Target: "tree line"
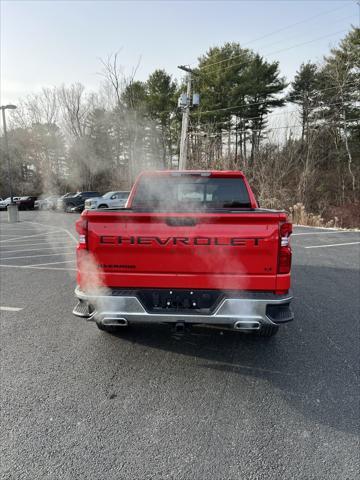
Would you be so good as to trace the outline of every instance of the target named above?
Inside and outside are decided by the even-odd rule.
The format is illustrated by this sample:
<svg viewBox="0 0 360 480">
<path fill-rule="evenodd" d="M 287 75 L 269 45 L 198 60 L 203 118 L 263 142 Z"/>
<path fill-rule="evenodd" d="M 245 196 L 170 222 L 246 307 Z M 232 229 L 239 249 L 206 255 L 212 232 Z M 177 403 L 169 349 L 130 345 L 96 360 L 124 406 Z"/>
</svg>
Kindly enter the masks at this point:
<svg viewBox="0 0 360 480">
<path fill-rule="evenodd" d="M 211 48 L 199 58 L 193 77 L 193 90 L 200 94 L 200 105 L 191 110 L 189 135 L 188 168 L 241 169 L 248 175 L 262 206 L 288 208 L 299 202 L 309 211 L 326 215 L 357 204 L 359 196 L 360 150 L 360 29 L 353 27 L 341 42 L 318 64 L 308 62 L 300 65 L 294 80 L 289 84 L 281 74 L 279 61 L 268 61 L 252 50 L 233 42 Z M 186 86 L 170 76 L 166 71 L 157 69 L 144 81 L 136 80 L 137 66 L 130 75 L 124 75 L 118 53 L 101 60 L 102 84 L 97 92 L 88 92 L 81 83 L 44 89 L 20 100 L 17 109 L 9 115 L 9 142 L 14 190 L 18 194 L 63 193 L 67 191 L 128 189 L 139 171 L 154 168 L 177 168 L 181 123 L 181 112 L 178 106 L 178 98 Z M 1 136 L 0 195 L 7 196 L 8 186 L 3 137 Z"/>
</svg>

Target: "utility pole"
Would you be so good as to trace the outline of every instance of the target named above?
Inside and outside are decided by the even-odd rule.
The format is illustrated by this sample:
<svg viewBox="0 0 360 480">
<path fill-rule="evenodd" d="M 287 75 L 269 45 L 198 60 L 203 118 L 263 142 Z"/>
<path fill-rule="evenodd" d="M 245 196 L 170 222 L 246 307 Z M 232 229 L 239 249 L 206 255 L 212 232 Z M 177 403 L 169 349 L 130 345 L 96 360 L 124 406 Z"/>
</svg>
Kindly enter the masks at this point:
<svg viewBox="0 0 360 480">
<path fill-rule="evenodd" d="M 181 65 L 177 67 L 187 73 L 187 83 L 186 104 L 183 108 L 182 117 L 182 123 L 180 143 L 180 151 L 178 169 L 182 170 L 186 169 L 187 158 L 188 142 L 188 130 L 190 111 L 191 104 L 191 100 L 192 78 L 193 70 L 186 66 Z"/>
</svg>

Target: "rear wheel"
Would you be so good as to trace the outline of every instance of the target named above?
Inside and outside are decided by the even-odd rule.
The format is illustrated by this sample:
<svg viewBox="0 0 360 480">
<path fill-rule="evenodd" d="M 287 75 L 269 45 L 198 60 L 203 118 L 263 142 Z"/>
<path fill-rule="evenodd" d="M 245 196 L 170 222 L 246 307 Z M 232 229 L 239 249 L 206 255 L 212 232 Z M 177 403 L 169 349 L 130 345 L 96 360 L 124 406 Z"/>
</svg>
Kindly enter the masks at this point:
<svg viewBox="0 0 360 480">
<path fill-rule="evenodd" d="M 258 336 L 265 337 L 271 337 L 277 334 L 279 327 L 276 325 L 263 325 L 259 331 L 257 333 Z"/>
<path fill-rule="evenodd" d="M 69 203 L 71 204 L 67 204 L 65 208 L 65 212 L 70 213 L 72 208 L 75 206 L 73 203 Z"/>
</svg>

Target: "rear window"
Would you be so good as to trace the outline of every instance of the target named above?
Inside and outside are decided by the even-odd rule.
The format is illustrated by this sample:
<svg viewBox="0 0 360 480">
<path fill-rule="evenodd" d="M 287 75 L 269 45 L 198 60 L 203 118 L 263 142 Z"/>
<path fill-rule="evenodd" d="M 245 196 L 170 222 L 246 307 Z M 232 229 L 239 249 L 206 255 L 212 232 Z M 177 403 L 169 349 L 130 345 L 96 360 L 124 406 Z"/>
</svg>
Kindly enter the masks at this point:
<svg viewBox="0 0 360 480">
<path fill-rule="evenodd" d="M 78 196 L 95 197 L 101 196 L 99 192 L 94 192 L 90 191 L 92 192 L 81 192 Z"/>
<path fill-rule="evenodd" d="M 135 196 L 132 205 L 135 208 L 148 208 L 164 210 L 203 209 L 250 208 L 251 206 L 249 196 L 244 182 L 242 178 L 198 177 L 191 175 L 179 177 L 142 177 L 139 182 Z"/>
<path fill-rule="evenodd" d="M 127 199 L 129 195 L 129 192 L 120 192 L 118 196 L 119 199 Z"/>
</svg>

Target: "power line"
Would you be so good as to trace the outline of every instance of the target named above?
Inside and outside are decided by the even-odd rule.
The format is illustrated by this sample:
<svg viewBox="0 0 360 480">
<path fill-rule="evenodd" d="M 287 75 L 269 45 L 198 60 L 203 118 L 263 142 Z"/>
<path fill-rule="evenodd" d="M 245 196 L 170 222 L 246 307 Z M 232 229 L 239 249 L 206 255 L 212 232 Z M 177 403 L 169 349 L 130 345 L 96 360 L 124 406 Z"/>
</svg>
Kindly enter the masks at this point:
<svg viewBox="0 0 360 480">
<path fill-rule="evenodd" d="M 212 126 L 220 124 L 225 124 L 229 122 L 212 122 L 210 123 L 200 124 L 196 124 L 196 126 L 204 126 L 204 127 L 208 126 Z M 344 122 L 342 121 L 349 122 L 360 121 L 360 117 L 358 118 L 353 118 L 344 120 L 340 119 L 339 118 L 338 122 Z M 325 116 L 323 114 L 323 116 L 315 118 L 311 118 L 308 120 L 312 121 L 327 120 Z M 230 125 L 236 129 L 236 124 L 235 124 Z M 247 119 L 245 120 L 250 120 L 259 117 L 254 117 L 252 118 Z M 264 126 L 261 130 L 268 128 L 268 127 Z M 257 131 L 249 127 L 247 128 L 252 130 L 253 131 Z M 284 128 L 282 127 L 275 127 L 273 128 Z M 297 112 L 291 112 L 294 114 Z M 271 130 L 273 127 L 270 127 Z"/>
<path fill-rule="evenodd" d="M 343 29 L 326 35 L 321 36 L 311 40 L 287 47 L 286 48 L 264 54 L 264 56 L 274 55 L 275 54 L 305 45 L 318 41 L 324 38 L 327 38 L 336 34 L 343 33 L 347 31 Z M 201 67 L 197 70 L 203 71 L 201 70 L 207 69 L 215 65 L 221 64 L 228 61 L 233 59 L 239 57 L 240 55 L 232 57 L 222 60 L 221 61 L 212 63 L 212 64 Z M 223 71 L 236 66 L 242 65 L 242 61 L 241 63 L 238 63 L 232 64 L 224 68 Z"/>
<path fill-rule="evenodd" d="M 269 37 L 273 35 L 289 29 L 304 23 L 306 23 L 312 20 L 336 11 L 341 10 L 345 8 L 345 6 L 341 6 L 334 9 L 323 12 L 320 12 L 320 13 L 302 20 L 286 26 L 269 33 L 250 41 L 243 44 L 243 46 L 245 46 L 255 42 Z"/>
<path fill-rule="evenodd" d="M 218 112 L 220 111 L 233 110 L 242 108 L 254 105 L 259 105 L 270 102 L 268 100 L 263 101 L 246 103 L 239 105 L 235 106 L 227 107 L 205 111 L 200 111 L 199 113 L 200 115 Z M 328 87 L 324 89 L 319 89 L 315 91 L 317 92 L 323 92 L 329 90 L 339 88 L 336 86 L 332 87 Z M 352 86 L 350 85 L 357 85 L 358 83 L 359 82 L 355 82 L 349 81 L 351 82 L 346 82 L 342 85 Z M 274 100 L 283 100 L 281 99 L 271 99 Z"/>
<path fill-rule="evenodd" d="M 337 8 L 325 11 L 326 12 L 321 12 L 315 15 L 291 24 L 268 33 L 260 37 L 258 37 L 243 44 L 241 46 L 245 46 L 276 34 L 301 24 L 306 23 L 312 20 L 336 11 L 344 9 L 347 5 L 345 6 L 337 7 Z M 196 61 L 194 63 L 190 65 L 195 65 Z M 236 58 L 236 56 L 235 56 L 231 58 Z"/>
<path fill-rule="evenodd" d="M 252 120 L 261 119 L 267 120 L 272 118 L 276 116 L 289 115 L 296 115 L 299 113 L 297 112 L 293 110 L 294 111 L 288 111 L 276 113 L 270 113 L 262 115 L 250 117 L 244 117 L 244 120 L 247 121 Z M 208 124 L 213 126 L 214 125 L 227 124 L 232 120 L 228 120 L 215 122 L 208 123 Z M 336 102 L 338 103 L 333 103 L 325 105 L 327 107 L 335 107 L 333 106 L 343 105 L 344 102 Z M 197 117 L 193 117 L 194 121 Z M 318 120 L 319 118 L 318 119 L 314 118 L 313 120 Z M 266 119 L 264 117 L 264 115 L 266 115 Z M 198 125 L 202 125 L 199 122 Z"/>
<path fill-rule="evenodd" d="M 271 47 L 280 43 L 284 43 L 284 39 L 282 39 L 275 42 L 270 43 L 263 46 L 257 47 L 257 50 L 267 47 Z M 296 35 L 286 39 L 288 40 L 286 41 L 291 41 L 300 38 L 304 36 L 304 33 L 299 34 L 301 35 Z M 344 20 L 353 19 L 353 15 L 349 16 L 343 17 L 342 18 L 337 20 L 336 23 L 340 23 L 339 22 Z M 236 58 L 234 57 L 236 56 L 232 57 L 230 58 Z M 266 55 L 266 54 L 267 53 L 263 54 Z"/>
<path fill-rule="evenodd" d="M 290 125 L 278 127 L 265 128 L 261 129 L 251 129 L 250 131 L 251 133 L 256 132 L 264 132 L 283 129 L 292 128 L 302 128 L 302 125 L 296 124 L 298 125 Z M 360 118 L 352 118 L 354 119 L 340 120 L 338 121 L 340 122 L 328 122 L 327 121 L 326 126 L 339 126 L 339 123 L 347 123 L 356 121 L 360 122 Z M 247 130 L 237 130 L 237 133 L 249 133 L 249 129 L 245 129 Z M 197 133 L 192 130 L 191 129 L 189 133 Z M 199 132 L 198 135 L 202 135 Z M 317 120 L 321 120 L 323 119 L 319 119 Z"/>
</svg>

